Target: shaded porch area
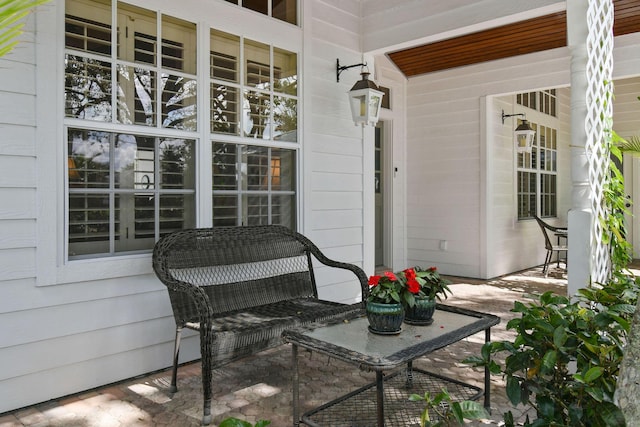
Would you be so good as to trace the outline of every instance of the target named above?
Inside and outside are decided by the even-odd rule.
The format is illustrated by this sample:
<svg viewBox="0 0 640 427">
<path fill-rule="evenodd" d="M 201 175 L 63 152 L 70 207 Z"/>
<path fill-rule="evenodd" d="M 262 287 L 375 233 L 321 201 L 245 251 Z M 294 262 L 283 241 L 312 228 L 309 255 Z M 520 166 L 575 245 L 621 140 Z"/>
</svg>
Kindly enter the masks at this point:
<svg viewBox="0 0 640 427">
<path fill-rule="evenodd" d="M 178 391 L 173 397 L 169 397 L 170 369 L 131 379 L 76 395 L 69 396 L 12 412 L 0 415 L 0 427 L 27 426 L 69 426 L 78 427 L 103 426 L 199 426 L 202 418 L 202 400 L 199 361 L 183 365 L 179 370 Z M 214 371 L 214 400 L 212 405 L 213 425 L 228 417 L 234 416 L 253 423 L 260 419 L 270 420 L 273 426 L 291 426 L 291 346 L 284 345 L 228 365 Z M 566 272 L 553 263 L 547 278 L 542 271 L 542 266 L 486 281 L 448 276 L 453 294 L 445 303 L 473 310 L 491 313 L 501 317 L 501 323 L 492 329 L 492 340 L 509 339 L 509 334 L 504 328 L 513 315 L 510 311 L 515 300 L 525 301 L 548 290 L 560 293 L 566 293 Z M 376 373 L 359 371 L 354 365 L 301 350 L 300 375 L 301 410 L 305 412 L 345 393 L 374 381 Z M 460 363 L 465 357 L 479 354 L 485 335 L 480 333 L 414 361 L 415 367 L 447 376 L 481 387 L 483 386 L 483 372 Z M 492 387 L 491 394 L 492 420 L 475 423 L 479 425 L 495 424 L 502 419 L 502 413 L 511 409 L 516 417 L 521 415 L 520 411 L 512 409 L 506 398 L 502 379 L 495 376 L 491 378 Z M 171 355 L 167 353 L 167 365 L 171 360 Z"/>
</svg>

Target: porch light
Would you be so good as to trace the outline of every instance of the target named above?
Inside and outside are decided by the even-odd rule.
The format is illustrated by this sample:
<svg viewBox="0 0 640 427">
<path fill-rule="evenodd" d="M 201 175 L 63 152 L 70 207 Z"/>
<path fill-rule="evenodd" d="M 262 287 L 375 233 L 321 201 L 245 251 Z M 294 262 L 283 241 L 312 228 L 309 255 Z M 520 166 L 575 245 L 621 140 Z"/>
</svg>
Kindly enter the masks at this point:
<svg viewBox="0 0 640 427">
<path fill-rule="evenodd" d="M 527 120 L 524 117 L 521 124 L 517 126 L 514 132 L 514 143 L 517 153 L 529 153 L 532 151 L 532 147 L 536 132 L 532 129 Z M 505 118 L 516 116 L 521 116 L 526 117 L 524 113 L 510 114 L 505 114 L 503 109 L 502 112 L 502 124 L 504 124 Z"/>
<path fill-rule="evenodd" d="M 352 117 L 355 125 L 361 124 L 363 126 L 369 124 L 374 126 L 378 122 L 381 104 L 384 93 L 378 89 L 377 85 L 369 79 L 370 72 L 364 70 L 367 65 L 363 63 L 346 66 L 340 66 L 339 59 L 337 59 L 336 66 L 336 72 L 337 82 L 339 82 L 339 77 L 341 72 L 349 68 L 360 66 L 362 79 L 357 81 L 348 93 Z"/>
</svg>

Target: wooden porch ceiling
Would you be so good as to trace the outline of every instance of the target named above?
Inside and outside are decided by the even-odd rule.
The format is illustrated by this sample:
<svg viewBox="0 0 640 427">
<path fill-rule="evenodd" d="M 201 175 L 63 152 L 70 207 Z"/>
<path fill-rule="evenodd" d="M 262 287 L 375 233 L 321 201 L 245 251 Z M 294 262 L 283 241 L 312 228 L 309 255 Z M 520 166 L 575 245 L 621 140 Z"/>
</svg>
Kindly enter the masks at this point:
<svg viewBox="0 0 640 427">
<path fill-rule="evenodd" d="M 406 77 L 410 77 L 447 69 L 562 47 L 567 46 L 566 27 L 566 13 L 564 11 L 470 34 L 389 53 L 389 57 L 403 73 Z M 621 35 L 640 31 L 640 0 L 614 0 L 614 35 Z"/>
</svg>

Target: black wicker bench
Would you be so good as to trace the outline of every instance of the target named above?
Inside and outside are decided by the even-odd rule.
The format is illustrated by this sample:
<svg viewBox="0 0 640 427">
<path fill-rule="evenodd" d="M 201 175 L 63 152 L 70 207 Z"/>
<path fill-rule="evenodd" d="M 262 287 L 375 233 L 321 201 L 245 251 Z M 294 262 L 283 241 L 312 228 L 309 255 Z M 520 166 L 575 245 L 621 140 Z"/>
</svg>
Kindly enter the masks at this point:
<svg viewBox="0 0 640 427">
<path fill-rule="evenodd" d="M 310 240 L 300 234 L 280 226 L 249 226 L 245 227 L 221 227 L 183 230 L 166 235 L 156 243 L 153 254 L 153 268 L 159 279 L 167 286 L 176 324 L 176 331 L 171 393 L 177 392 L 176 383 L 181 332 L 184 327 L 199 331 L 200 337 L 204 406 L 203 425 L 211 423 L 212 370 L 227 363 L 272 347 L 282 344 L 281 333 L 285 330 L 313 323 L 349 317 L 363 310 L 363 303 L 343 304 L 319 299 L 314 272 L 314 262 L 331 267 L 349 270 L 355 274 L 354 281 L 360 288 L 364 299 L 368 293 L 368 280 L 362 269 L 354 265 L 328 259 Z"/>
</svg>

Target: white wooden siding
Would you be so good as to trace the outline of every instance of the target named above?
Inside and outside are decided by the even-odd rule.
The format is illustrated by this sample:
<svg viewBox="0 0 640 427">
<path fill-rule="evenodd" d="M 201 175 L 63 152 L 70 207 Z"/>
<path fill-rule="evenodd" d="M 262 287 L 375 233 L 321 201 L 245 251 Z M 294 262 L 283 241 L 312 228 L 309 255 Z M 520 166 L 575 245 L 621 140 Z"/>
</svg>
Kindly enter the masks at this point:
<svg viewBox="0 0 640 427">
<path fill-rule="evenodd" d="M 362 249 L 367 245 L 363 230 L 365 223 L 363 205 L 363 171 L 365 167 L 361 128 L 356 128 L 351 120 L 346 93 L 360 76 L 357 68 L 347 70 L 340 75 L 340 83 L 336 82 L 336 58 L 344 65 L 361 63 L 359 24 L 359 0 L 344 1 L 326 0 L 303 3 L 305 33 L 313 36 L 305 39 L 303 66 L 303 94 L 305 101 L 303 107 L 303 138 L 302 187 L 303 233 L 312 239 L 327 256 L 337 260 L 349 262 L 366 268 L 367 261 Z M 358 298 L 360 291 L 352 273 L 336 272 L 326 268 L 319 268 L 316 273 L 320 297 L 343 302 L 353 302 Z"/>
<path fill-rule="evenodd" d="M 514 174 L 511 127 L 501 123 L 500 112 L 513 104 L 497 97 L 483 112 L 483 98 L 570 85 L 570 54 L 567 48 L 562 48 L 520 57 L 490 62 L 412 78 L 408 81 L 407 98 L 407 265 L 437 265 L 444 273 L 464 276 L 490 278 L 542 263 L 545 252 L 540 231 L 532 221 L 516 222 L 514 214 Z M 559 193 L 558 224 L 566 224 L 566 214 L 571 205 L 570 150 L 570 102 L 568 89 L 559 91 L 558 162 L 558 189 Z M 639 35 L 634 34 L 616 39 L 614 76 L 624 77 L 636 71 Z M 487 115 L 487 135 L 484 148 L 480 130 L 486 125 L 481 122 L 483 114 Z M 615 87 L 616 97 L 622 96 L 627 87 Z M 441 250 L 438 243 L 442 240 L 447 241 L 447 250 Z M 486 150 L 486 159 L 482 158 L 480 150 Z M 488 194 L 486 201 L 479 196 Z M 614 110 L 614 128 L 616 121 L 616 110 Z"/>
<path fill-rule="evenodd" d="M 59 111 L 60 95 L 55 88 L 60 79 L 62 47 L 54 44 L 62 24 L 62 0 L 53 0 L 38 16 L 39 44 L 25 44 L 18 55 L 0 60 L 0 124 L 3 130 L 0 149 L 0 311 L 0 413 L 166 367 L 171 365 L 175 323 L 172 317 L 166 290 L 150 271 L 150 256 L 133 258 L 127 261 L 83 262 L 64 265 L 59 254 L 60 219 L 62 202 L 60 171 L 62 135 L 59 119 L 36 111 Z M 363 162 L 362 130 L 350 121 L 346 93 L 359 76 L 357 70 L 346 71 L 340 85 L 335 80 L 335 58 L 347 64 L 360 62 L 359 0 L 300 2 L 304 15 L 305 55 L 301 55 L 301 99 L 309 100 L 301 105 L 303 151 L 299 190 L 303 198 L 303 230 L 330 258 L 365 265 L 364 253 L 363 168 L 372 166 Z M 134 2 L 229 32 L 242 32 L 247 38 L 269 42 L 296 52 L 302 51 L 303 39 L 300 29 L 221 2 L 206 6 L 195 0 L 179 2 L 143 0 Z M 317 273 L 321 297 L 354 303 L 361 293 L 352 273 L 319 267 Z M 182 345 L 181 362 L 199 358 L 198 337 L 188 332 Z M 121 272 L 119 277 L 94 280 L 108 270 Z M 36 65 L 36 56 L 45 60 Z M 39 273 L 45 278 L 41 287 Z M 27 40 L 36 40 L 32 33 Z"/>
<path fill-rule="evenodd" d="M 502 126 L 500 115 L 502 105 L 495 105 L 493 111 L 483 111 L 483 99 L 487 96 L 566 85 L 569 80 L 569 59 L 567 49 L 557 49 L 552 51 L 460 68 L 413 78 L 408 81 L 407 102 L 407 261 L 408 265 L 436 266 L 445 274 L 486 278 L 514 271 L 529 259 L 521 257 L 515 249 L 527 242 L 537 249 L 540 240 L 523 234 L 509 235 L 514 228 L 513 211 L 513 164 L 510 125 Z M 485 113 L 495 139 L 488 137 L 484 148 L 480 129 L 486 126 L 480 121 Z M 490 170 L 486 170 L 481 150 L 485 150 L 491 162 Z M 481 198 L 491 193 L 491 200 Z M 441 242 L 446 245 L 446 250 L 441 249 Z M 493 188 L 485 188 L 490 182 Z"/>
</svg>

